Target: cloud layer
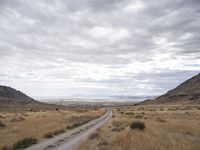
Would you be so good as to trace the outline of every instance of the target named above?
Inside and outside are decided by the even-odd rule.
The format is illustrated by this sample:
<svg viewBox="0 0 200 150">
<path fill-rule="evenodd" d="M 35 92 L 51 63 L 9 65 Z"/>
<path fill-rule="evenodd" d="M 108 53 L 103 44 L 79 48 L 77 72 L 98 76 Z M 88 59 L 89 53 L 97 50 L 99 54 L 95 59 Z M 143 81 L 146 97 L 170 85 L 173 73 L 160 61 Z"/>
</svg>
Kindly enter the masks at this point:
<svg viewBox="0 0 200 150">
<path fill-rule="evenodd" d="M 33 96 L 55 96 L 86 95 L 156 95 L 167 91 L 186 79 L 198 73 L 200 69 L 200 4 L 200 0 L 166 0 L 162 1 L 158 0 L 153 1 L 143 0 L 83 0 L 79 1 L 69 0 L 64 1 L 58 0 L 42 0 L 38 1 L 30 0 L 0 0 L 0 62 L 1 66 L 0 73 L 0 84 L 9 85 L 19 89 Z"/>
</svg>

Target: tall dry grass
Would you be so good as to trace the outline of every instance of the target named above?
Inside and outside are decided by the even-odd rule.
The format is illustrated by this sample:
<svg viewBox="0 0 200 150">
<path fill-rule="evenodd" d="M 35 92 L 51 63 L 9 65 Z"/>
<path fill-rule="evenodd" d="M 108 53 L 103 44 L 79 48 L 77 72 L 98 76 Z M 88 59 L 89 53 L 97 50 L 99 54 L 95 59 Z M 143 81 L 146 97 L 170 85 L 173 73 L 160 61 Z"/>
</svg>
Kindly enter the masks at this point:
<svg viewBox="0 0 200 150">
<path fill-rule="evenodd" d="M 192 106 L 188 107 L 184 106 L 153 106 L 147 107 L 126 107 L 118 109 L 113 109 L 114 117 L 109 122 L 96 132 L 102 138 L 98 138 L 90 139 L 86 140 L 78 149 L 83 150 L 92 150 L 92 148 L 96 150 L 108 149 L 119 150 L 182 150 L 200 150 L 200 111 L 197 106 Z M 145 123 L 146 128 L 144 130 L 132 129 L 130 127 L 131 123 L 138 120 Z M 98 144 L 103 138 L 108 144 L 104 146 L 99 146 Z"/>
<path fill-rule="evenodd" d="M 5 112 L 0 114 L 1 116 L 0 120 L 5 126 L 4 128 L 0 128 L 0 150 L 3 146 L 7 146 L 10 147 L 19 140 L 29 137 L 30 137 L 34 138 L 38 140 L 43 139 L 46 134 L 51 133 L 56 133 L 59 131 L 63 131 L 70 130 L 75 125 L 80 125 L 101 115 L 106 111 L 103 109 L 93 110 L 95 109 L 84 110 L 84 109 L 80 111 L 72 110 L 48 111 L 42 112 L 33 112 L 13 113 L 9 113 Z"/>
</svg>

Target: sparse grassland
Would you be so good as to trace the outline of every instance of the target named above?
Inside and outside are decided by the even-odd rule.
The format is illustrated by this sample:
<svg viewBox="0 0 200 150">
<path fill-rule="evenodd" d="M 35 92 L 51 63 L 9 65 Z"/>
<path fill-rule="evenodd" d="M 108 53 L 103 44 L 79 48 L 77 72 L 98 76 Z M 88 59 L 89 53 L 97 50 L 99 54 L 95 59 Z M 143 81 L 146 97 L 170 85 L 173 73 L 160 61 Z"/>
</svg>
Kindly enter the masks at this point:
<svg viewBox="0 0 200 150">
<path fill-rule="evenodd" d="M 181 150 L 199 150 L 200 148 L 200 109 L 199 111 L 200 106 L 186 106 L 172 105 L 170 106 L 139 106 L 125 107 L 113 109 L 113 113 L 114 117 L 103 126 L 97 130 L 94 134 L 90 135 L 88 139 L 79 146 L 77 150 L 111 150 L 109 149 L 118 150 Z M 144 123 L 145 127 L 143 130 L 131 129 L 132 122 L 139 122 Z M 136 126 L 138 127 L 138 123 Z"/>
<path fill-rule="evenodd" d="M 80 108 L 82 109 L 66 110 L 50 110 L 34 112 L 30 111 L 24 112 L 17 112 L 13 113 L 5 112 L 0 113 L 0 149 L 4 149 L 13 148 L 13 149 L 19 146 L 27 146 L 27 144 L 33 144 L 30 139 L 34 139 L 37 141 L 41 140 L 43 138 L 49 138 L 64 132 L 78 126 L 83 124 L 93 119 L 102 115 L 105 111 L 105 109 L 94 109 L 90 108 L 88 109 Z M 27 142 L 27 137 L 31 137 L 29 139 Z"/>
</svg>

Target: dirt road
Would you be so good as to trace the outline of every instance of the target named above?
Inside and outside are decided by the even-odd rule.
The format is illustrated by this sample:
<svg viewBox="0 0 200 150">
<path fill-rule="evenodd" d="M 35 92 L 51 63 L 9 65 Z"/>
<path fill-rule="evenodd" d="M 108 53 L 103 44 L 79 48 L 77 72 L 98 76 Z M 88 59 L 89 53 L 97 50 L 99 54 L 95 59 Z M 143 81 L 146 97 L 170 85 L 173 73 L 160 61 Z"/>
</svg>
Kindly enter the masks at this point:
<svg viewBox="0 0 200 150">
<path fill-rule="evenodd" d="M 112 117 L 112 111 L 110 110 L 108 110 L 104 115 L 99 118 L 89 122 L 88 123 L 74 129 L 67 132 L 54 137 L 53 138 L 44 140 L 37 144 L 31 146 L 23 150 L 71 150 L 77 147 L 79 143 L 85 139 L 90 134 L 95 130 L 102 125 L 108 120 Z"/>
</svg>

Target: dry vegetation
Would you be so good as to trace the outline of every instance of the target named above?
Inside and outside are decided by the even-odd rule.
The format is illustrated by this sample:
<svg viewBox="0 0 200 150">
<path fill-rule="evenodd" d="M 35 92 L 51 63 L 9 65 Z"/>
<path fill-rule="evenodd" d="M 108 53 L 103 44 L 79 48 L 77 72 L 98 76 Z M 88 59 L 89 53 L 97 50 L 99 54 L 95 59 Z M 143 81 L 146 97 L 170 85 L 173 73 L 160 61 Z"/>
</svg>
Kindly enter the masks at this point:
<svg viewBox="0 0 200 150">
<path fill-rule="evenodd" d="M 75 109 L 73 110 L 49 110 L 34 112 L 14 112 L 16 113 L 2 112 L 0 114 L 0 149 L 6 148 L 9 147 L 20 146 L 20 144 L 23 146 L 29 142 L 30 143 L 27 139 L 31 139 L 32 138 L 37 140 L 37 141 L 42 139 L 43 138 L 49 138 L 61 133 L 62 133 L 73 128 L 102 115 L 105 111 L 104 109 Z"/>
<path fill-rule="evenodd" d="M 134 107 L 125 107 L 121 108 L 113 109 L 113 118 L 106 124 L 99 129 L 93 134 L 89 136 L 89 138 L 78 147 L 78 150 L 134 150 L 196 150 L 200 150 L 200 106 L 148 106 L 142 107 L 136 106 Z M 132 124 L 139 121 L 140 126 L 144 122 L 145 128 L 137 127 L 137 125 L 132 128 Z M 141 130 L 137 128 L 143 129 Z"/>
</svg>

